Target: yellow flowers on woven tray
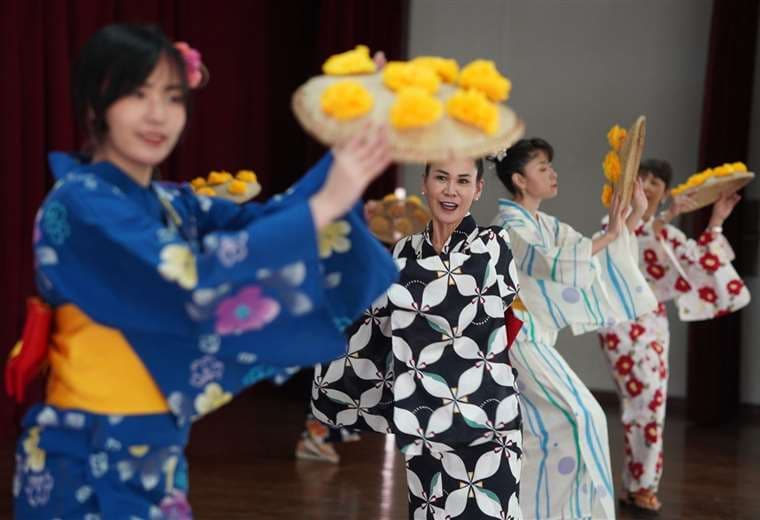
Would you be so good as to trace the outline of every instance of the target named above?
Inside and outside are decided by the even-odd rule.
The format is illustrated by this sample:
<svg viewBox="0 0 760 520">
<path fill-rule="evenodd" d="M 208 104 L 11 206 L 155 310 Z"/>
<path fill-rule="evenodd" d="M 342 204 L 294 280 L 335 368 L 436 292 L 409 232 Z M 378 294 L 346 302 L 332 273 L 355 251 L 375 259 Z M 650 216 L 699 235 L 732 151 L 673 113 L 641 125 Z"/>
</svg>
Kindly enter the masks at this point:
<svg viewBox="0 0 760 520">
<path fill-rule="evenodd" d="M 603 162 L 603 171 L 606 181 L 603 187 L 601 197 L 602 204 L 606 207 L 609 207 L 614 191 L 614 185 L 619 182 L 622 170 L 620 154 L 621 149 L 627 135 L 627 130 L 615 124 L 609 131 L 607 135 L 607 139 L 611 149 L 606 155 Z"/>
<path fill-rule="evenodd" d="M 372 233 L 381 241 L 388 244 L 394 243 L 403 237 L 423 231 L 430 218 L 430 211 L 418 196 L 412 195 L 407 197 L 404 188 L 399 188 L 394 193 L 387 195 L 381 200 L 375 202 L 368 216 L 368 225 Z"/>
<path fill-rule="evenodd" d="M 300 123 L 324 144 L 333 145 L 351 136 L 366 122 L 389 123 L 391 131 L 391 147 L 394 160 L 413 162 L 426 162 L 455 157 L 481 157 L 507 147 L 522 136 L 524 125 L 512 110 L 503 104 L 510 98 L 511 81 L 500 73 L 493 61 L 480 59 L 471 62 L 461 69 L 456 60 L 435 56 L 422 56 L 406 61 L 390 61 L 380 71 L 372 60 L 369 48 L 359 45 L 355 49 L 329 57 L 321 67 L 325 75 L 312 78 L 293 95 L 293 108 Z"/>
<path fill-rule="evenodd" d="M 684 182 L 671 190 L 672 196 L 687 195 L 694 201 L 693 210 L 699 209 L 715 202 L 724 194 L 734 193 L 753 180 L 755 174 L 747 170 L 747 166 L 740 161 L 706 169 L 691 176 Z"/>
<path fill-rule="evenodd" d="M 508 100 L 512 82 L 500 74 L 492 60 L 475 60 L 459 72 L 459 65 L 455 60 L 432 56 L 422 56 L 410 61 L 390 61 L 382 71 L 383 84 L 398 96 L 391 108 L 389 116 L 392 125 L 399 130 L 424 127 L 433 124 L 444 115 L 442 100 L 437 97 L 441 83 L 457 84 L 459 88 L 446 102 L 446 114 L 463 123 L 473 126 L 490 135 L 499 130 L 499 112 L 495 103 Z M 374 98 L 370 91 L 356 80 L 348 79 L 334 83 L 325 89 L 321 98 L 322 110 L 328 115 L 340 120 L 358 118 L 370 112 L 374 105 Z M 322 67 L 326 74 L 343 76 L 373 72 L 375 68 L 366 46 L 359 46 L 352 50 L 329 58 Z"/>
<path fill-rule="evenodd" d="M 604 159 L 602 166 L 605 178 L 605 183 L 602 190 L 601 201 L 605 207 L 609 207 L 614 192 L 619 192 L 622 206 L 627 206 L 632 198 L 645 140 L 646 118 L 642 115 L 637 117 L 631 127 L 627 130 L 617 125 L 613 126 L 606 135 L 610 148 Z"/>
<path fill-rule="evenodd" d="M 727 163 L 720 166 L 710 168 L 692 175 L 683 183 L 677 186 L 671 190 L 672 195 L 678 195 L 686 191 L 687 189 L 703 185 L 710 179 L 730 176 L 736 172 L 747 172 L 747 166 L 741 162 Z"/>
<path fill-rule="evenodd" d="M 226 171 L 211 171 L 206 178 L 199 177 L 190 182 L 191 186 L 196 194 L 227 199 L 239 203 L 245 202 L 254 198 L 262 191 L 256 175 L 252 170 L 239 170 L 235 176 Z"/>
</svg>

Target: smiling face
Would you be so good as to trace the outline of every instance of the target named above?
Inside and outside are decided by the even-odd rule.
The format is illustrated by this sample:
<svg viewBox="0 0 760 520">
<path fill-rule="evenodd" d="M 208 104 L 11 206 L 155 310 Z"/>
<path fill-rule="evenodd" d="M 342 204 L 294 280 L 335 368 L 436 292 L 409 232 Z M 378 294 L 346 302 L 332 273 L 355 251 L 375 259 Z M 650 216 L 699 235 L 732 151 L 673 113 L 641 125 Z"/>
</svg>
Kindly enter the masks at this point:
<svg viewBox="0 0 760 520">
<path fill-rule="evenodd" d="M 473 201 L 480 196 L 484 183 L 482 179 L 478 179 L 478 168 L 476 162 L 471 159 L 461 159 L 450 161 L 431 163 L 427 172 L 423 178 L 423 190 L 430 208 L 433 221 L 446 227 L 458 225 L 470 211 Z"/>
<path fill-rule="evenodd" d="M 174 147 L 185 125 L 187 114 L 181 79 L 176 67 L 172 67 L 166 58 L 161 58 L 143 84 L 127 95 L 120 98 L 109 107 L 105 115 L 108 130 L 97 148 L 98 156 L 113 163 L 126 171 L 141 171 L 154 168 L 166 158 Z"/>
<path fill-rule="evenodd" d="M 512 178 L 513 184 L 518 188 L 520 193 L 535 200 L 546 200 L 556 197 L 558 193 L 558 175 L 551 163 L 547 154 L 544 150 L 536 150 L 531 158 L 524 166 L 521 173 L 513 173 Z"/>
<path fill-rule="evenodd" d="M 639 173 L 639 178 L 642 182 L 644 191 L 648 202 L 648 210 L 658 207 L 660 203 L 666 195 L 668 187 L 665 181 L 656 176 L 651 172 L 642 169 Z"/>
</svg>

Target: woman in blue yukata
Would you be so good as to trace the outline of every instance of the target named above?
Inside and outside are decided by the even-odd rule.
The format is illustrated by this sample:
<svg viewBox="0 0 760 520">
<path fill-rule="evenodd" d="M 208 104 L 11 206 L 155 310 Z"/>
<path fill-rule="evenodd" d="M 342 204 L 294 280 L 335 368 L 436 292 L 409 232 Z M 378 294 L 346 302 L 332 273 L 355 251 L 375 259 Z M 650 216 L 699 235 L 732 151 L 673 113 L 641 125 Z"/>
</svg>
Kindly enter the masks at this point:
<svg viewBox="0 0 760 520">
<path fill-rule="evenodd" d="M 344 328 L 389 287 L 399 274 L 391 258 L 368 230 L 356 202 L 369 182 L 390 164 L 387 137 L 383 128 L 368 128 L 321 160 L 297 185 L 265 205 L 240 205 L 196 195 L 187 187 L 152 182 L 153 171 L 172 151 L 186 124 L 190 88 L 198 83 L 198 60 L 187 59 L 188 48 L 174 47 L 156 27 L 114 24 L 97 32 L 84 47 L 73 73 L 74 110 L 91 141 L 87 156 L 51 153 L 50 164 L 57 181 L 37 215 L 34 238 L 38 290 L 52 313 L 53 328 L 49 350 L 39 353 L 26 344 L 9 360 L 8 387 L 18 398 L 31 366 L 48 360 L 50 371 L 45 401 L 29 410 L 17 448 L 14 490 L 16 518 L 191 519 L 184 451 L 191 421 L 213 411 L 252 383 L 283 374 L 288 367 L 328 361 L 344 353 Z"/>
</svg>

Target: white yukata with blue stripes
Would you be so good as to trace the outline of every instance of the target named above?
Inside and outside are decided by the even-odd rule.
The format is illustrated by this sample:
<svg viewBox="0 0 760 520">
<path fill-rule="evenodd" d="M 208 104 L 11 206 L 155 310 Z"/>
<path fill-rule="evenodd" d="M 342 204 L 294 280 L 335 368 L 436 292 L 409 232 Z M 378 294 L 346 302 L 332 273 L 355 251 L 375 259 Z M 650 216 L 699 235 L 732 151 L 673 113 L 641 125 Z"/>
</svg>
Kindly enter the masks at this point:
<svg viewBox="0 0 760 520">
<path fill-rule="evenodd" d="M 619 238 L 592 257 L 592 241 L 550 215 L 538 212 L 535 217 L 514 201 L 500 199 L 498 213 L 493 223 L 508 230 L 521 285 L 520 299 L 525 309 L 515 306 L 516 316 L 525 323 L 510 353 L 510 359 L 517 370 L 524 424 L 523 441 L 524 456 L 520 488 L 521 509 L 524 519 L 599 519 L 615 517 L 614 499 L 606 421 L 603 410 L 587 388 L 554 347 L 559 330 L 569 325 L 575 335 L 631 320 L 656 308 L 657 302 L 637 265 L 637 246 L 635 238 L 625 229 Z"/>
</svg>

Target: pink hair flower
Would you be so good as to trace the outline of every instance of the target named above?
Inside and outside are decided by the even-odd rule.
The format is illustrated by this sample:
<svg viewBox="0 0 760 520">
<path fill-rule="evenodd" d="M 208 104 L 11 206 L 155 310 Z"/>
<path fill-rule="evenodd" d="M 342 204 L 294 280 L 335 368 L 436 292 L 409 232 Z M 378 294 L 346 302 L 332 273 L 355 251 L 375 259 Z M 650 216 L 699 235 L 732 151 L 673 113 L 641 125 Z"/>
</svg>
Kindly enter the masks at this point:
<svg viewBox="0 0 760 520">
<path fill-rule="evenodd" d="M 185 63 L 186 73 L 188 84 L 192 89 L 198 88 L 204 81 L 204 68 L 201 58 L 201 53 L 195 49 L 191 47 L 185 42 L 175 42 L 174 46 L 181 54 Z"/>
</svg>

